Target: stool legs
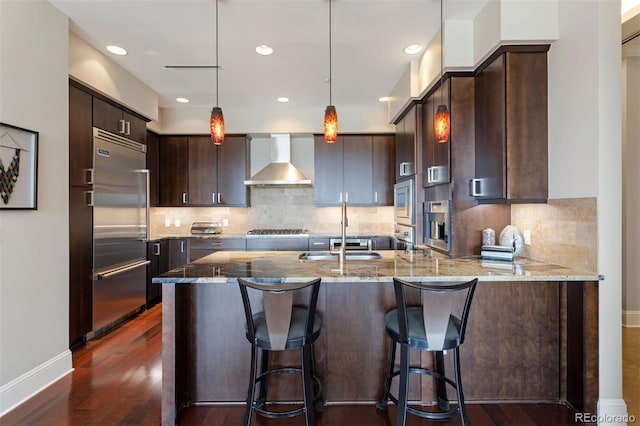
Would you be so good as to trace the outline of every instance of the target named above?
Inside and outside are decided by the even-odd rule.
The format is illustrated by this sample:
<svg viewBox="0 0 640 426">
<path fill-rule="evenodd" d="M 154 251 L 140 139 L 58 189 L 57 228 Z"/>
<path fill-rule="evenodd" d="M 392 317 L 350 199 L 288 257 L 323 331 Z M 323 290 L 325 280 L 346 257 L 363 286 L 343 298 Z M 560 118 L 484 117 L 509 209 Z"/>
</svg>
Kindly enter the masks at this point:
<svg viewBox="0 0 640 426">
<path fill-rule="evenodd" d="M 439 379 L 435 380 L 436 392 L 437 400 L 439 408 L 443 411 L 448 411 L 450 407 L 450 404 L 447 396 L 446 381 Z M 434 353 L 434 369 L 439 375 L 445 376 L 444 356 L 443 352 L 439 351 Z"/>
<path fill-rule="evenodd" d="M 302 373 L 304 406 L 305 422 L 306 426 L 311 426 L 315 425 L 314 412 L 314 405 L 313 384 L 314 380 L 313 367 L 313 349 L 311 345 L 305 345 L 302 349 Z"/>
<path fill-rule="evenodd" d="M 244 426 L 250 426 L 253 409 L 256 378 L 257 361 L 258 349 L 256 346 L 252 346 L 251 356 L 250 377 L 249 385 L 246 402 L 247 404 L 244 420 Z"/>
<path fill-rule="evenodd" d="M 454 366 L 456 386 L 456 391 L 458 402 L 458 407 L 461 418 L 462 425 L 466 426 L 466 413 L 462 383 L 460 366 L 459 349 L 457 346 L 454 350 Z"/>
<path fill-rule="evenodd" d="M 409 369 L 409 350 L 408 345 L 400 344 L 400 376 L 398 393 L 397 416 L 396 426 L 404 426 L 406 422 L 408 391 Z"/>
<path fill-rule="evenodd" d="M 396 344 L 395 340 L 391 339 L 389 359 L 388 368 L 388 372 L 384 384 L 384 390 L 382 398 L 376 405 L 376 408 L 380 410 L 384 410 L 387 408 L 390 392 L 390 388 L 395 366 L 395 362 Z"/>
</svg>

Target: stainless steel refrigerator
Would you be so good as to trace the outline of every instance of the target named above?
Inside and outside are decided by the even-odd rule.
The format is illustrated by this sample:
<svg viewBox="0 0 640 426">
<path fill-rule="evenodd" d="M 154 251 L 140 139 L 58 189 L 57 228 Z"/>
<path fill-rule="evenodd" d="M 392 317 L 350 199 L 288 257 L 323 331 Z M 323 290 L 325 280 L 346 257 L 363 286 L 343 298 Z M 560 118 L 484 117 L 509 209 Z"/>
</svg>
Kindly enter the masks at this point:
<svg viewBox="0 0 640 426">
<path fill-rule="evenodd" d="M 93 332 L 117 322 L 137 310 L 146 303 L 146 278 L 148 227 L 148 171 L 146 167 L 146 146 L 142 144 L 94 127 L 93 131 L 94 165 L 92 172 L 93 238 Z"/>
</svg>

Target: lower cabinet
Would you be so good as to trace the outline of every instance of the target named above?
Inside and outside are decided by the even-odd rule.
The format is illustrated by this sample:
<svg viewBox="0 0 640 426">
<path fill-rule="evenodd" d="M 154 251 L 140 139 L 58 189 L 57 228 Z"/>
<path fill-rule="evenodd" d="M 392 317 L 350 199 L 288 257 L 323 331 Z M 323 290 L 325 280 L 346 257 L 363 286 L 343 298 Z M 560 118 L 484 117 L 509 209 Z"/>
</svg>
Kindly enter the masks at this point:
<svg viewBox="0 0 640 426">
<path fill-rule="evenodd" d="M 260 251 L 264 250 L 271 251 L 307 251 L 309 248 L 309 238 L 250 238 L 246 240 L 247 247 L 246 248 L 247 251 Z"/>
<path fill-rule="evenodd" d="M 245 238 L 191 238 L 189 241 L 189 262 L 196 260 L 216 252 L 224 250 L 227 251 L 245 251 L 246 247 Z"/>
<path fill-rule="evenodd" d="M 393 238 L 391 237 L 372 237 L 371 240 L 371 246 L 372 250 L 390 250 L 394 248 L 393 245 Z"/>
<path fill-rule="evenodd" d="M 161 301 L 161 284 L 156 284 L 152 283 L 152 278 L 161 274 L 169 270 L 169 240 L 160 240 L 158 241 L 153 241 L 148 243 L 148 260 L 151 262 L 148 264 L 147 275 L 147 307 L 150 307 Z"/>
<path fill-rule="evenodd" d="M 185 265 L 188 261 L 188 241 L 187 237 L 182 239 L 168 239 L 169 265 L 169 269 L 173 269 Z"/>
<path fill-rule="evenodd" d="M 311 251 L 326 251 L 330 250 L 330 237 L 309 237 L 308 248 Z"/>
</svg>

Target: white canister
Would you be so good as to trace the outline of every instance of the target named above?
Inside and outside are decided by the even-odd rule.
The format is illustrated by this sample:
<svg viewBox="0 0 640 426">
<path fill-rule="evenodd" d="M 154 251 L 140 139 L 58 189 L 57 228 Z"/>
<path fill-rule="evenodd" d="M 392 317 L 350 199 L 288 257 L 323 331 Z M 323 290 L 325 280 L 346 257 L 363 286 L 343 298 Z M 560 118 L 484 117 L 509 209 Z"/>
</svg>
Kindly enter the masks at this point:
<svg viewBox="0 0 640 426">
<path fill-rule="evenodd" d="M 490 245 L 495 245 L 495 231 L 491 228 L 487 228 L 482 231 L 482 244 L 483 246 Z"/>
</svg>

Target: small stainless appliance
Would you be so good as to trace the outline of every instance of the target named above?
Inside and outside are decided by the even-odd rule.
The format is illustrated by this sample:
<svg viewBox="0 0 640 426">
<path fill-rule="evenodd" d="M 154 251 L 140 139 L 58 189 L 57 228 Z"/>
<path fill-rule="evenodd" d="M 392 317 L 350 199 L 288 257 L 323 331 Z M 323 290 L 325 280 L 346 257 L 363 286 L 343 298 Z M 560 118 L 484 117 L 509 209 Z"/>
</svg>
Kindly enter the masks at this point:
<svg viewBox="0 0 640 426">
<path fill-rule="evenodd" d="M 364 238 L 345 238 L 345 250 L 350 251 L 371 251 L 372 245 L 371 239 Z M 341 238 L 331 238 L 329 248 L 330 246 L 330 252 L 336 252 L 340 249 L 342 240 Z"/>
<path fill-rule="evenodd" d="M 92 332 L 96 331 L 119 320 L 140 308 L 146 303 L 146 278 L 148 227 L 148 170 L 146 170 L 146 146 L 142 144 L 97 128 L 93 128 L 94 166 L 89 176 L 93 189 L 89 193 L 89 205 L 93 207 L 93 305 Z"/>
<path fill-rule="evenodd" d="M 222 226 L 220 222 L 193 222 L 190 229 L 192 235 L 216 235 L 222 233 Z"/>
<path fill-rule="evenodd" d="M 441 200 L 439 201 L 430 201 L 426 203 L 425 220 L 425 244 L 434 248 L 447 252 L 451 252 L 450 200 Z"/>
<path fill-rule="evenodd" d="M 395 246 L 396 250 L 412 250 L 416 240 L 416 212 L 414 186 L 414 179 L 408 179 L 394 184 L 394 228 Z"/>
</svg>

